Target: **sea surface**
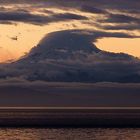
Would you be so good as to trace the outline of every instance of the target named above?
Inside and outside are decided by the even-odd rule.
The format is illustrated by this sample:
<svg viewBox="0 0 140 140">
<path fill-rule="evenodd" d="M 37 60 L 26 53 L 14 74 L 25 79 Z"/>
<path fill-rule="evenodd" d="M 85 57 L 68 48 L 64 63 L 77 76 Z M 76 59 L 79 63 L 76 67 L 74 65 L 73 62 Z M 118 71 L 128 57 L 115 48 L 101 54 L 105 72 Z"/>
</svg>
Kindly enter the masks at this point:
<svg viewBox="0 0 140 140">
<path fill-rule="evenodd" d="M 140 128 L 0 128 L 0 140 L 140 140 Z"/>
</svg>

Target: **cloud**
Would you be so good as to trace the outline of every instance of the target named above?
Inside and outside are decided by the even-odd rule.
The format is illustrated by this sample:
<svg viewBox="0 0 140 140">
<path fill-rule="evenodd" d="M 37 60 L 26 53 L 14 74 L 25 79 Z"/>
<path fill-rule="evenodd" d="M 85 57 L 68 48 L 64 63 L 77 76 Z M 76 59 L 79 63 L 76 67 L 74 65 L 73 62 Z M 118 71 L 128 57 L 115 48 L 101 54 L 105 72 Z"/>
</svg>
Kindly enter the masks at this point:
<svg viewBox="0 0 140 140">
<path fill-rule="evenodd" d="M 52 17 L 50 18 L 58 20 L 56 19 L 60 20 L 58 19 L 62 20 L 66 20 L 64 19 L 68 20 L 66 19 L 79 20 L 86 20 L 88 19 L 84 16 L 74 14 L 70 13 L 66 13 L 62 14 L 56 14 L 52 15 Z"/>
<path fill-rule="evenodd" d="M 0 12 L 0 19 L 1 21 L 5 21 L 18 22 L 16 21 L 21 22 L 25 22 L 29 23 L 27 22 L 34 23 L 38 23 L 38 22 L 43 20 L 44 17 L 43 16 L 30 14 L 29 12 L 23 12 L 19 11 L 21 12 L 15 11 L 9 11 L 7 12 Z"/>
<path fill-rule="evenodd" d="M 20 10 L 21 9 L 13 11 L 0 12 L 0 21 L 4 23 L 6 23 L 7 20 L 8 24 L 10 22 L 22 22 L 34 24 L 39 24 L 39 25 L 43 24 L 47 24 L 53 22 L 65 21 L 70 20 L 87 20 L 87 18 L 83 16 L 78 15 L 70 13 L 58 14 L 52 14 L 49 16 L 40 15 L 34 14 L 29 13 L 31 12 Z"/>
<path fill-rule="evenodd" d="M 105 17 L 108 18 L 104 20 L 100 20 L 105 22 L 109 23 L 107 22 L 112 23 L 140 23 L 140 19 L 139 18 L 126 15 L 120 14 L 109 14 L 109 15 Z"/>
<path fill-rule="evenodd" d="M 82 51 L 86 53 L 86 52 L 90 52 L 94 51 L 95 52 L 99 52 L 99 50 L 94 44 L 93 46 L 93 42 L 96 42 L 97 39 L 105 37 L 109 37 L 126 38 L 136 38 L 136 36 L 131 35 L 124 33 L 114 33 L 104 32 L 93 30 L 94 31 L 88 30 L 66 30 L 64 31 L 55 32 L 50 34 L 49 35 L 49 39 L 45 37 L 42 40 L 39 44 L 38 47 L 34 48 L 29 54 L 29 55 L 40 56 L 49 57 L 50 60 L 51 58 L 52 57 L 57 59 L 59 58 L 61 59 L 64 55 L 64 58 L 70 57 L 71 56 L 72 58 L 72 54 L 71 53 L 67 55 L 66 53 L 63 55 L 59 54 L 58 56 L 57 52 L 61 52 L 60 53 L 69 51 L 76 51 L 74 52 Z M 64 51 L 59 51 L 62 50 Z M 47 51 L 47 55 L 46 53 Z M 56 56 L 55 54 L 56 52 Z M 42 47 L 39 47 L 40 46 Z"/>
<path fill-rule="evenodd" d="M 9 21 L 0 21 L 0 24 L 7 24 L 11 25 L 12 24 L 16 25 L 17 24 Z"/>
<path fill-rule="evenodd" d="M 128 84 L 114 83 L 70 83 L 44 82 L 40 81 L 32 82 L 20 80 L 14 80 L 14 79 L 10 81 L 0 81 L 0 92 L 1 90 L 0 99 L 0 106 L 3 107 L 11 107 L 15 106 L 30 107 L 28 106 L 35 107 L 59 107 L 57 106 L 73 107 L 77 106 L 82 107 L 80 106 L 89 107 L 99 107 L 104 106 L 111 107 L 115 106 L 120 107 L 124 106 L 131 107 L 138 107 L 140 100 L 140 84 L 132 83 Z"/>
<path fill-rule="evenodd" d="M 134 16 L 133 14 L 133 16 L 121 14 L 106 14 L 105 17 L 105 19 L 99 19 L 98 22 L 101 22 L 109 25 L 97 24 L 96 25 L 97 27 L 102 29 L 109 30 L 128 30 L 126 31 L 140 30 L 140 25 L 139 27 L 140 22 L 140 18 L 136 17 L 136 15 Z M 109 23 L 113 24 L 112 25 L 108 24 Z M 88 23 L 91 24 L 93 23 Z"/>
<path fill-rule="evenodd" d="M 0 65 L 0 79 L 18 78 L 19 77 L 28 81 L 34 81 L 38 80 L 47 81 L 61 81 L 74 82 L 72 81 L 81 82 L 100 82 L 104 81 L 115 82 L 140 82 L 140 60 L 132 56 L 125 54 L 118 54 L 106 52 L 99 49 L 93 44 L 97 39 L 105 37 L 130 38 L 138 38 L 140 37 L 130 33 L 116 32 L 112 32 L 92 30 L 66 30 L 52 33 L 48 35 L 39 43 L 37 47 L 32 49 L 29 54 L 25 57 L 16 62 L 10 64 Z M 99 0 L 93 0 L 95 1 L 87 0 L 86 1 L 80 0 L 73 0 L 69 1 L 63 0 L 41 0 L 38 2 L 31 0 L 30 2 L 26 0 L 16 1 L 6 0 L 5 3 L 20 3 L 20 8 L 14 9 L 0 10 L 0 22 L 4 23 L 21 22 L 33 24 L 42 25 L 48 24 L 54 22 L 60 22 L 65 21 L 78 20 L 97 23 L 102 24 L 100 21 L 104 22 L 105 24 L 112 23 L 112 25 L 106 26 L 100 24 L 100 29 L 102 28 L 108 30 L 112 29 L 117 30 L 122 28 L 128 30 L 139 29 L 139 18 L 133 14 L 128 14 L 130 11 L 135 10 L 135 13 L 138 12 L 138 2 L 134 0 L 133 2 L 129 0 L 124 1 L 120 0 Z M 46 11 L 49 15 L 41 14 L 33 14 L 32 9 L 35 6 L 37 12 L 43 9 L 50 8 L 52 12 Z M 101 14 L 104 16 L 98 16 L 97 21 L 92 17 L 88 16 L 87 12 L 91 13 L 96 14 Z M 56 13 L 53 8 L 60 9 L 65 13 Z M 75 9 L 75 11 L 80 10 L 77 14 L 72 13 Z M 25 4 L 29 3 L 28 4 L 24 11 Z M 122 14 L 120 14 L 121 11 L 126 11 Z M 129 25 L 124 27 L 124 24 L 129 24 Z M 86 13 L 82 15 L 83 12 L 86 12 Z M 79 14 L 81 10 L 82 12 Z"/>
<path fill-rule="evenodd" d="M 6 79 L 19 77 L 26 80 L 31 81 L 38 81 L 36 80 L 61 82 L 101 82 L 105 81 L 110 82 L 114 82 L 129 83 L 133 82 L 135 83 L 140 82 L 140 60 L 130 55 L 125 54 L 121 53 L 111 53 L 103 51 L 97 48 L 93 43 L 97 38 L 114 36 L 118 37 L 122 37 L 131 38 L 132 36 L 127 34 L 119 33 L 111 33 L 95 31 L 81 30 L 67 30 L 65 31 L 61 31 L 48 34 L 38 45 L 38 46 L 32 49 L 28 55 L 17 61 L 9 64 L 0 65 L 0 79 Z"/>
<path fill-rule="evenodd" d="M 55 12 L 50 10 L 44 9 L 42 10 L 41 8 L 40 12 L 50 14 L 55 14 Z"/>
<path fill-rule="evenodd" d="M 129 24 L 121 25 L 123 24 L 116 25 L 116 24 L 112 26 L 108 25 L 109 26 L 100 26 L 100 28 L 102 28 L 106 30 L 131 30 L 129 31 L 136 30 L 140 30 L 140 28 L 139 24 Z"/>
<path fill-rule="evenodd" d="M 3 12 L 6 11 L 10 13 L 11 12 L 11 14 L 5 14 L 4 17 L 9 16 L 14 19 L 9 19 L 8 23 L 12 23 L 12 21 L 11 20 L 34 24 L 42 25 L 50 23 L 55 22 L 70 20 L 87 20 L 88 22 L 92 22 L 96 28 L 95 22 L 97 23 L 101 22 L 106 24 L 110 23 L 114 24 L 114 25 L 110 27 L 114 30 L 116 29 L 112 27 L 117 25 L 116 24 L 121 24 L 123 25 L 119 25 L 117 29 L 118 29 L 124 26 L 123 24 L 125 23 L 134 24 L 139 24 L 140 20 L 138 14 L 140 11 L 139 2 L 135 0 L 131 1 L 132 0 L 124 0 L 126 1 L 118 0 L 93 0 L 95 1 L 87 0 L 86 1 L 80 0 L 73 0 L 69 1 L 63 0 L 46 0 L 38 0 L 40 1 L 33 0 L 27 1 L 29 0 L 12 0 L 14 1 L 8 0 L 0 0 L 1 3 L 6 5 L 8 4 L 13 6 L 14 5 L 12 4 L 17 5 L 12 8 L 16 11 L 17 9 L 17 17 L 19 14 L 22 19 L 21 18 L 20 20 L 18 16 L 15 20 L 13 16 L 13 11 L 11 11 L 7 9 L 3 6 L 2 5 L 1 11 L 3 8 Z M 95 17 L 94 19 L 90 16 L 85 17 L 82 12 L 88 12 L 92 14 L 100 14 L 97 19 Z M 131 25 L 123 28 L 126 30 L 132 31 L 135 30 L 139 30 L 139 26 L 135 26 Z M 61 9 L 66 13 L 60 13 L 56 14 L 55 11 L 57 9 Z M 32 9 L 41 14 L 30 14 L 32 13 Z M 78 10 L 80 11 L 76 14 L 74 14 L 73 11 L 77 11 Z M 46 13 L 50 16 L 46 16 L 42 13 Z M 107 27 L 101 27 L 102 30 L 102 28 L 107 29 Z M 3 24 L 7 22 L 5 22 L 1 20 Z M 82 10 L 81 14 L 78 13 Z M 101 26 L 96 26 L 99 27 Z"/>
<path fill-rule="evenodd" d="M 9 0 L 0 0 L 0 3 L 5 4 L 7 3 L 12 4 L 10 3 L 19 4 L 21 3 L 22 4 L 29 3 L 27 4 L 37 5 L 37 4 L 41 5 L 41 4 L 48 7 L 48 6 L 51 7 L 61 7 L 61 8 L 63 7 L 76 8 L 84 5 L 96 7 L 98 7 L 96 6 L 109 9 L 120 10 L 139 10 L 139 1 L 135 0 L 131 1 L 133 0 L 124 0 L 126 1 L 118 0 L 93 0 L 95 1 L 87 0 L 86 1 L 80 0 L 76 0 L 76 3 L 75 0 L 68 1 L 64 0 L 52 0 L 54 1 L 50 0 L 38 0 L 40 1 L 32 0 L 19 0 L 21 1 L 17 0 L 11 0 L 13 1 Z"/>
<path fill-rule="evenodd" d="M 103 14 L 107 13 L 107 11 L 97 8 L 86 5 L 84 5 L 81 7 L 81 11 L 86 12 L 98 14 Z"/>
</svg>

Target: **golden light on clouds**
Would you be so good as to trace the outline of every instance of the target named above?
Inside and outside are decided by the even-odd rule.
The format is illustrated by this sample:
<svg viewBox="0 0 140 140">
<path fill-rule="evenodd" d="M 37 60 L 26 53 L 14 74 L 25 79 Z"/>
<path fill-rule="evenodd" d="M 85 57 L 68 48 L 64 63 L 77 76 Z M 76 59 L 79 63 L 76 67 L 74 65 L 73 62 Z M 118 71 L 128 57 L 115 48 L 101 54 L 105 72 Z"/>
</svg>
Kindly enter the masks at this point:
<svg viewBox="0 0 140 140">
<path fill-rule="evenodd" d="M 43 82 L 63 82 L 94 83 L 98 82 L 121 83 L 140 83 L 140 34 L 140 10 L 139 2 L 134 0 L 130 1 L 130 0 L 123 1 L 119 0 L 115 2 L 107 2 L 107 0 L 39 0 L 0 0 L 0 74 L 0 78 L 3 84 L 6 80 L 8 87 L 10 82 L 18 83 L 23 81 L 25 86 L 27 80 L 27 85 L 36 80 L 39 85 Z"/>
<path fill-rule="evenodd" d="M 34 25 L 30 24 L 19 23 L 16 25 L 0 25 L 0 29 L 2 34 L 0 36 L 0 62 L 2 62 L 10 60 L 16 60 L 23 56 L 24 54 L 29 52 L 32 47 L 36 46 L 43 37 L 47 34 L 51 32 L 62 30 L 79 29 L 92 29 L 90 26 L 86 25 L 83 24 L 78 21 L 71 21 L 69 22 L 61 22 L 53 23 L 43 26 Z M 15 39 L 16 37 L 17 39 L 17 40 Z"/>
<path fill-rule="evenodd" d="M 39 26 L 28 24 L 21 23 L 16 25 L 1 25 L 0 28 L 2 34 L 0 36 L 0 62 L 7 61 L 13 59 L 15 60 L 18 59 L 26 53 L 28 53 L 32 47 L 36 46 L 41 39 L 48 33 L 61 30 L 74 29 L 94 29 L 90 26 L 88 26 L 81 23 L 77 21 L 73 21 L 75 22 L 68 22 L 70 23 L 64 22 L 54 23 L 44 26 Z M 140 39 L 135 39 L 117 38 L 105 38 L 101 39 L 97 39 L 99 40 L 96 42 L 97 47 L 101 48 L 100 49 L 112 52 L 122 52 L 130 54 L 135 56 L 140 57 L 140 48 L 139 43 L 140 45 Z M 15 37 L 17 37 L 17 40 L 14 40 Z"/>
<path fill-rule="evenodd" d="M 9 20 L 16 23 L 17 24 L 0 24 L 0 62 L 2 62 L 10 60 L 16 60 L 23 56 L 24 54 L 29 52 L 33 47 L 37 45 L 42 38 L 47 34 L 56 31 L 66 30 L 77 29 L 92 30 L 90 31 L 97 30 L 106 32 L 107 31 L 103 30 L 104 29 L 99 27 L 107 25 L 108 26 L 115 25 L 114 23 L 110 23 L 106 22 L 100 24 L 98 20 L 107 18 L 107 15 L 98 9 L 94 8 L 95 12 L 89 12 L 81 11 L 80 9 L 76 8 L 75 9 L 69 8 L 70 9 L 54 7 L 47 8 L 49 7 L 42 7 L 39 4 L 37 8 L 29 4 L 17 4 L 13 4 L 9 5 L 6 5 L 3 7 L 8 9 L 4 11 L 12 11 L 21 10 L 21 15 L 26 19 L 22 21 L 21 22 L 19 16 L 15 21 L 14 21 L 15 17 L 13 20 Z M 130 54 L 135 56 L 140 57 L 140 39 L 136 38 L 132 39 L 120 38 L 101 38 L 95 43 L 97 47 L 98 47 L 103 50 L 113 52 L 117 52 L 117 53 L 121 52 Z M 52 15 L 53 14 L 58 14 L 56 17 L 60 17 L 60 21 L 55 19 L 54 20 L 54 21 L 47 22 L 43 24 L 34 25 L 34 19 L 31 23 L 29 19 L 28 21 L 28 16 L 32 19 L 35 15 L 49 17 L 48 20 Z M 76 20 L 72 19 L 71 15 L 65 15 L 67 14 L 76 14 L 75 16 L 79 15 L 87 18 L 87 20 L 79 19 L 81 20 Z M 120 32 L 124 33 L 129 34 L 129 31 L 119 30 L 109 30 L 107 32 L 114 33 Z M 139 31 L 132 31 L 137 35 L 139 35 Z M 65 18 L 69 18 L 66 21 Z M 101 26 L 96 26 L 98 24 Z M 22 13 L 22 10 L 25 12 Z M 59 14 L 63 14 L 60 16 Z M 89 11 L 91 10 L 90 8 Z M 97 13 L 99 12 L 100 14 Z M 131 30 L 130 33 L 131 35 Z"/>
</svg>

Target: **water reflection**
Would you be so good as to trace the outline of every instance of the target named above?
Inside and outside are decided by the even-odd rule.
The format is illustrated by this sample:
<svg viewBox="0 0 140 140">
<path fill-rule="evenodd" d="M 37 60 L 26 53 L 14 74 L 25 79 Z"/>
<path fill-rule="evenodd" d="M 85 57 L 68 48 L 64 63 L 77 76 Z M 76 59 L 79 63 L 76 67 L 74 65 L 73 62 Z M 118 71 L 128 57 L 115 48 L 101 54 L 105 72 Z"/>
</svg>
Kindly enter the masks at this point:
<svg viewBox="0 0 140 140">
<path fill-rule="evenodd" d="M 0 131 L 0 139 L 3 140 L 136 140 L 140 139 L 140 128 L 120 128 L 122 129 L 116 128 L 57 128 L 59 129 L 53 128 L 13 128 L 1 128 Z"/>
</svg>

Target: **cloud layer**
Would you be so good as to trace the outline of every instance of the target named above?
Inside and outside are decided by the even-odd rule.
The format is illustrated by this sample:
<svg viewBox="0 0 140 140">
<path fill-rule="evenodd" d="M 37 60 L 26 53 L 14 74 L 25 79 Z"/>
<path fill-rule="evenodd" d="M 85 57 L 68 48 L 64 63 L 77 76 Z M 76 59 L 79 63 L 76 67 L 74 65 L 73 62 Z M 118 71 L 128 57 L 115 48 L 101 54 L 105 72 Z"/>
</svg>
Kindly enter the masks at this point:
<svg viewBox="0 0 140 140">
<path fill-rule="evenodd" d="M 140 82 L 140 61 L 136 58 L 129 55 L 120 53 L 120 54 L 109 53 L 99 49 L 93 44 L 97 39 L 105 37 L 128 38 L 139 38 L 139 27 L 140 19 L 139 15 L 140 9 L 139 11 L 140 6 L 138 1 L 134 0 L 128 0 L 124 1 L 120 0 L 93 0 L 95 1 L 87 0 L 86 1 L 80 0 L 73 0 L 69 1 L 63 0 L 38 0 L 40 1 L 32 0 L 31 1 L 25 0 L 6 0 L 4 1 L 0 0 L 2 4 L 0 8 L 0 24 L 8 24 L 17 23 L 21 22 L 29 24 L 42 25 L 42 26 L 53 23 L 61 22 L 65 25 L 71 23 L 75 30 L 69 30 L 61 31 L 49 34 L 39 43 L 37 47 L 32 49 L 28 55 L 24 58 L 18 61 L 11 64 L 6 65 L 6 64 L 0 66 L 0 78 L 3 79 L 14 77 L 21 77 L 24 79 L 32 81 L 34 80 L 55 81 L 101 82 L 101 81 L 120 82 Z M 82 27 L 86 29 L 80 30 L 76 30 Z"/>
<path fill-rule="evenodd" d="M 49 16 L 45 16 L 40 14 L 40 15 L 31 14 L 30 12 L 24 11 L 20 11 L 22 10 L 18 11 L 17 10 L 15 11 L 10 11 L 0 12 L 0 21 L 6 24 L 6 23 L 13 22 L 21 22 L 35 24 L 39 24 L 39 25 L 43 24 L 47 24 L 53 22 L 65 21 L 70 20 L 86 20 L 87 18 L 83 16 L 78 15 L 70 13 L 58 14 L 52 14 Z"/>
<path fill-rule="evenodd" d="M 81 0 L 73 0 L 69 1 L 63 0 L 62 1 L 58 0 L 50 1 L 52 0 L 38 0 L 40 1 L 32 0 L 30 1 L 26 0 L 22 0 L 20 1 L 16 0 L 12 1 L 8 0 L 5 1 L 1 0 L 2 5 L 0 9 L 0 19 L 1 23 L 7 23 L 15 21 L 18 22 L 32 23 L 33 24 L 44 25 L 53 22 L 63 21 L 70 20 L 86 20 L 88 21 L 84 23 L 90 23 L 89 25 L 93 24 L 94 26 L 98 25 L 101 29 L 112 30 L 118 30 L 116 29 L 132 31 L 133 30 L 139 30 L 140 16 L 139 17 L 140 10 L 140 6 L 138 1 L 133 1 L 127 0 L 123 1 L 119 0 L 96 0 L 92 1 L 88 0 L 85 1 Z M 87 14 L 89 13 L 95 15 L 99 15 L 97 19 L 92 17 L 88 15 L 85 16 L 86 12 Z M 5 9 L 6 5 L 11 5 L 11 8 Z M 60 9 L 62 10 L 60 13 L 54 14 L 57 10 L 57 13 Z M 48 10 L 48 16 L 44 15 Z M 128 23 L 126 29 L 124 23 Z M 114 26 L 110 25 L 109 24 L 110 23 L 114 24 Z M 108 24 L 107 28 L 104 24 Z M 12 10 L 15 9 L 17 10 L 17 12 Z M 115 26 L 117 28 L 112 28 Z M 34 14 L 31 12 L 34 11 Z M 119 26 L 117 25 L 119 22 Z"/>
<path fill-rule="evenodd" d="M 65 30 L 67 31 L 62 31 L 51 33 L 40 42 L 37 47 L 33 48 L 28 55 L 21 59 L 16 62 L 10 63 L 12 64 L 7 64 L 1 65 L 0 70 L 0 78 L 5 79 L 15 77 L 22 78 L 31 81 L 41 80 L 46 81 L 50 81 L 73 82 L 101 82 L 105 81 L 110 82 L 121 82 L 123 83 L 140 82 L 140 60 L 132 56 L 122 53 L 118 54 L 106 52 L 99 49 L 91 42 L 96 41 L 97 38 L 113 36 L 120 37 L 125 37 L 127 38 L 132 37 L 124 34 L 101 32 L 96 31 L 92 32 L 87 30 Z"/>
<path fill-rule="evenodd" d="M 123 107 L 139 107 L 140 97 L 140 84 L 128 84 L 106 83 L 95 83 L 91 84 L 73 83 L 62 83 L 40 82 L 42 81 L 30 82 L 21 80 L 11 79 L 11 82 L 5 81 L 0 81 L 0 106 L 3 107 L 16 107 L 14 106 L 23 107 L 43 107 L 41 106 L 48 107 L 57 107 L 61 106 L 70 107 Z"/>
</svg>

